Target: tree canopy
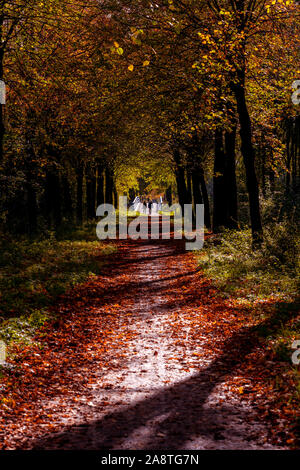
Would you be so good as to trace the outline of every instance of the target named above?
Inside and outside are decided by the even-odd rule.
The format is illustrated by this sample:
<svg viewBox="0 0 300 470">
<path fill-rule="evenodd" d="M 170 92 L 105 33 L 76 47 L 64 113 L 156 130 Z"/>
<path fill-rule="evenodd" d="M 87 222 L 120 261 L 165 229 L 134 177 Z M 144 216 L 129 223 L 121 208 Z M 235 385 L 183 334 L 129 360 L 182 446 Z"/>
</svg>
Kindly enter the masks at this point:
<svg viewBox="0 0 300 470">
<path fill-rule="evenodd" d="M 11 230 L 35 232 L 41 220 L 58 227 L 64 219 L 79 222 L 94 217 L 97 204 L 116 201 L 118 194 L 132 195 L 140 190 L 141 180 L 147 191 L 170 192 L 181 202 L 205 203 L 206 226 L 217 232 L 224 227 L 235 228 L 245 221 L 237 206 L 241 195 L 248 193 L 249 215 L 254 241 L 260 244 L 263 234 L 259 197 L 278 185 L 282 194 L 298 191 L 300 178 L 299 135 L 299 107 L 291 101 L 293 82 L 299 78 L 299 6 L 296 0 L 141 0 L 66 1 L 47 0 L 38 3 L 19 0 L 14 2 L 2 1 L 0 7 L 0 73 L 7 86 L 7 104 L 2 106 L 0 129 L 1 191 L 1 222 Z"/>
</svg>

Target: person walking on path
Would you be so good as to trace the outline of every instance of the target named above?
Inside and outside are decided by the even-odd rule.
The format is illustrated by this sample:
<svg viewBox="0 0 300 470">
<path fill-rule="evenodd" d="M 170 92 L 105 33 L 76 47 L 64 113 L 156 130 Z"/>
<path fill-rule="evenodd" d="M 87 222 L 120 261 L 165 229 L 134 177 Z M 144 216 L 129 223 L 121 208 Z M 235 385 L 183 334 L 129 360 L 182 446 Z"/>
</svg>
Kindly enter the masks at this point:
<svg viewBox="0 0 300 470">
<path fill-rule="evenodd" d="M 163 200 L 162 196 L 160 196 L 158 206 L 158 211 L 162 211 Z"/>
<path fill-rule="evenodd" d="M 148 215 L 151 216 L 152 202 L 149 198 L 148 201 Z"/>
<path fill-rule="evenodd" d="M 131 204 L 131 208 L 135 211 L 138 211 L 140 203 L 140 198 L 137 196 L 134 200 L 132 206 Z"/>
<path fill-rule="evenodd" d="M 147 206 L 144 196 L 142 199 L 142 205 L 141 212 L 142 214 L 146 214 L 147 212 Z"/>
</svg>

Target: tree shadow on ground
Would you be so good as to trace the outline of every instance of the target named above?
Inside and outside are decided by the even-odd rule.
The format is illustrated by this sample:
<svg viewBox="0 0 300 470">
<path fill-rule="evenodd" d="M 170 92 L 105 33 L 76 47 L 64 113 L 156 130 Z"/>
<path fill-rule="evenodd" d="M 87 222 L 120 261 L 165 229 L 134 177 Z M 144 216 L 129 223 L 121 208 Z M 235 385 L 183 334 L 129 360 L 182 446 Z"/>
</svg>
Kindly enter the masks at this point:
<svg viewBox="0 0 300 470">
<path fill-rule="evenodd" d="M 108 450 L 124 448 L 129 445 L 142 449 L 164 450 L 191 448 L 192 441 L 196 438 L 198 444 L 204 448 L 238 448 L 251 448 L 251 440 L 257 443 L 257 435 L 247 434 L 250 428 L 244 428 L 242 422 L 246 425 L 250 417 L 247 412 L 241 408 L 226 404 L 218 406 L 208 402 L 216 386 L 224 381 L 225 377 L 231 374 L 236 367 L 243 365 L 248 354 L 252 352 L 260 341 L 261 336 L 273 330 L 280 324 L 281 326 L 297 313 L 297 308 L 288 308 L 289 315 L 282 315 L 282 304 L 280 304 L 273 315 L 261 322 L 256 327 L 244 327 L 225 342 L 221 354 L 213 359 L 200 373 L 172 386 L 163 388 L 149 397 L 133 403 L 124 409 L 109 414 L 98 420 L 85 424 L 73 426 L 58 434 L 44 437 L 30 444 L 32 449 L 89 449 Z M 256 427 L 254 434 L 260 430 Z"/>
</svg>

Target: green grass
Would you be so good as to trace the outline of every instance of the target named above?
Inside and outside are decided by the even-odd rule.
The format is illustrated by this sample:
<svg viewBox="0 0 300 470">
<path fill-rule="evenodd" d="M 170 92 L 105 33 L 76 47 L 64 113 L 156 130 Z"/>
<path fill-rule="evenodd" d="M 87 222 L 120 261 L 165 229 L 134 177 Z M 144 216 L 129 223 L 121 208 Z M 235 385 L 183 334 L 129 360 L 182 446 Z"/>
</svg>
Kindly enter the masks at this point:
<svg viewBox="0 0 300 470">
<path fill-rule="evenodd" d="M 298 410 L 300 406 L 300 375 L 299 366 L 293 366 L 291 359 L 293 352 L 292 345 L 294 341 L 300 339 L 300 299 L 299 295 L 300 279 L 300 238 L 299 227 L 286 222 L 269 225 L 265 232 L 265 239 L 262 250 L 253 252 L 252 247 L 251 230 L 235 231 L 225 231 L 221 234 L 208 238 L 203 249 L 199 254 L 199 263 L 204 273 L 218 288 L 221 294 L 236 304 L 244 306 L 249 312 L 253 319 L 259 321 L 256 331 L 263 341 L 273 360 L 280 362 L 293 378 L 294 385 L 290 391 L 290 399 L 295 405 Z"/>
<path fill-rule="evenodd" d="M 269 319 L 260 327 L 259 334 L 267 340 L 272 340 L 274 350 L 279 358 L 290 361 L 291 353 L 291 346 L 293 339 L 300 339 L 300 300 L 299 296 L 300 278 L 300 236 L 298 228 L 287 224 L 274 224 L 265 230 L 265 243 L 260 251 L 252 251 L 252 240 L 250 230 L 236 231 L 226 231 L 219 235 L 208 238 L 203 249 L 199 254 L 199 263 L 206 276 L 211 279 L 225 298 L 229 298 L 237 305 L 247 307 L 253 316 L 257 315 L 262 320 Z"/>
<path fill-rule="evenodd" d="M 48 320 L 49 316 L 47 309 L 59 296 L 78 284 L 83 283 L 91 276 L 100 274 L 103 265 L 111 253 L 115 251 L 115 246 L 108 244 L 101 244 L 96 238 L 94 225 L 89 224 L 84 227 L 59 233 L 56 237 L 52 232 L 45 239 L 29 240 L 24 238 L 16 240 L 7 236 L 0 236 L 0 338 L 9 344 L 11 342 L 29 343 L 35 331 Z"/>
<path fill-rule="evenodd" d="M 294 300 L 299 291 L 300 281 L 300 234 L 282 225 L 269 227 L 265 234 L 265 242 L 261 251 L 252 251 L 252 242 L 250 230 L 238 231 L 227 231 L 206 241 L 205 247 L 200 253 L 199 262 L 206 275 L 216 283 L 225 296 L 233 296 L 242 301 L 250 303 L 255 300 L 265 300 L 271 298 L 285 301 Z"/>
</svg>

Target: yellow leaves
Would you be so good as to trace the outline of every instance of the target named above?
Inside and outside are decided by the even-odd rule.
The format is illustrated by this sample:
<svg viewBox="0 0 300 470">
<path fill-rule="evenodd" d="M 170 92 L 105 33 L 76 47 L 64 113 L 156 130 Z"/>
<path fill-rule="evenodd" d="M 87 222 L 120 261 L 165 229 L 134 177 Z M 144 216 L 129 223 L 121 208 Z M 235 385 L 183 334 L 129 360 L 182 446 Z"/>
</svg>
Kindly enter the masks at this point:
<svg viewBox="0 0 300 470">
<path fill-rule="evenodd" d="M 179 35 L 181 32 L 181 27 L 179 24 L 175 26 L 174 29 L 176 34 Z"/>
<path fill-rule="evenodd" d="M 132 37 L 132 42 L 135 44 L 141 46 L 139 45 L 143 45 L 142 44 L 141 40 L 137 37 Z"/>
<path fill-rule="evenodd" d="M 128 66 L 128 70 L 131 72 L 133 72 L 134 68 L 134 65 L 132 64 Z"/>
<path fill-rule="evenodd" d="M 216 43 L 210 34 L 205 34 L 201 32 L 199 32 L 197 33 L 203 45 L 204 44 L 208 44 L 211 45 Z"/>
<path fill-rule="evenodd" d="M 147 60 L 143 62 L 143 67 L 146 67 L 150 65 L 150 61 L 148 60 Z"/>
<path fill-rule="evenodd" d="M 267 11 L 267 13 L 269 13 L 272 5 L 275 5 L 277 2 L 277 0 L 272 0 L 270 4 L 265 5 L 265 7 Z"/>
<path fill-rule="evenodd" d="M 135 28 L 133 32 L 132 30 L 132 34 L 131 39 L 134 44 L 140 46 L 142 43 L 140 36 L 141 36 L 145 33 L 144 32 L 142 29 L 136 30 Z"/>
<path fill-rule="evenodd" d="M 111 52 L 114 53 L 116 52 L 118 55 L 123 55 L 124 51 L 122 47 L 120 47 L 119 43 L 116 41 L 114 41 L 114 43 L 112 47 L 111 48 Z"/>
<path fill-rule="evenodd" d="M 1 400 L 2 404 L 4 404 L 6 406 L 11 407 L 15 407 L 16 405 L 16 403 L 14 399 L 9 397 L 8 398 L 4 398 Z"/>
</svg>

